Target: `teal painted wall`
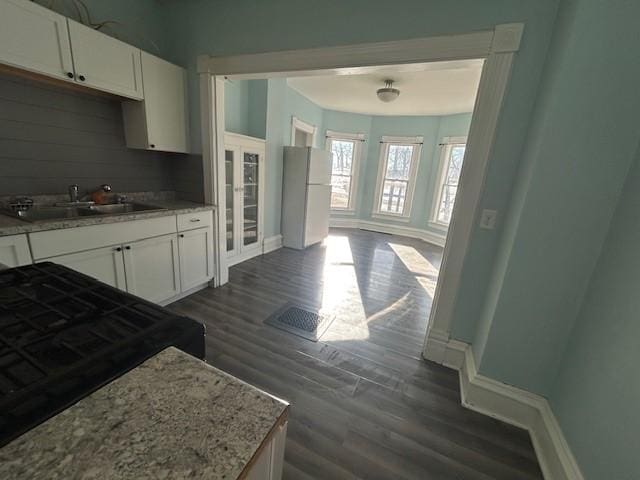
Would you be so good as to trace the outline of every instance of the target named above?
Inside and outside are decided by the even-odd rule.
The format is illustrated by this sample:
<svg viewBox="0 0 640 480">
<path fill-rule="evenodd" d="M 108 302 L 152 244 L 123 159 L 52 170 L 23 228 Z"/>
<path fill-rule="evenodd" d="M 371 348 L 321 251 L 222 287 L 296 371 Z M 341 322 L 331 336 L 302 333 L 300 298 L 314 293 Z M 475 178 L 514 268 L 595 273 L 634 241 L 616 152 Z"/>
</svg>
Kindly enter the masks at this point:
<svg viewBox="0 0 640 480">
<path fill-rule="evenodd" d="M 255 137 L 265 139 L 266 135 L 267 93 L 267 80 L 227 80 L 225 83 L 225 130 L 231 132 Z"/>
<path fill-rule="evenodd" d="M 288 138 L 290 134 L 290 122 L 287 130 L 286 119 L 288 115 L 286 104 L 287 87 L 286 79 L 269 79 L 267 93 L 268 101 L 266 129 L 266 150 L 267 164 L 265 170 L 265 209 L 264 224 L 265 238 L 280 234 L 281 228 L 282 175 L 283 171 L 283 146 L 288 143 Z"/>
<path fill-rule="evenodd" d="M 524 153 L 523 162 L 510 211 L 505 223 L 505 233 L 478 334 L 474 342 L 474 352 L 481 374 L 547 396 L 558 370 L 617 201 L 640 139 L 640 124 L 637 119 L 640 103 L 637 87 L 640 82 L 640 63 L 636 54 L 640 43 L 635 22 L 640 15 L 640 3 L 627 1 L 595 2 L 588 0 L 567 0 L 563 4 L 533 123 Z"/>
<path fill-rule="evenodd" d="M 640 363 L 640 350 L 637 343 L 640 338 L 640 295 L 640 256 L 637 249 L 640 241 L 640 148 L 636 154 L 635 165 L 628 179 L 582 307 L 559 373 L 550 394 L 551 405 L 587 479 L 634 480 L 640 478 L 640 465 L 637 454 L 637 434 L 640 430 L 640 416 L 637 409 L 640 404 L 640 381 L 636 372 Z"/>
<path fill-rule="evenodd" d="M 225 106 L 225 130 L 231 132 L 240 134 L 249 135 L 249 81 L 226 80 L 224 92 L 225 96 L 224 100 Z"/>
<path fill-rule="evenodd" d="M 260 80 L 250 80 L 249 82 L 248 135 L 259 138 L 266 139 L 266 120 L 268 104 L 268 83 L 265 78 Z"/>
</svg>

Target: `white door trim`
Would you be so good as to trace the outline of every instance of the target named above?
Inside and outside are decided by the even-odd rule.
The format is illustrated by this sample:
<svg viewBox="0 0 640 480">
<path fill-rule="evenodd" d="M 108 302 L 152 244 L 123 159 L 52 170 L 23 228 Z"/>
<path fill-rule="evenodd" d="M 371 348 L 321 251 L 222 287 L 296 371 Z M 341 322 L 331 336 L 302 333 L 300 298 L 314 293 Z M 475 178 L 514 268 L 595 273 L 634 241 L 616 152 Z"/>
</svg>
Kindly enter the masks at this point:
<svg viewBox="0 0 640 480">
<path fill-rule="evenodd" d="M 311 135 L 311 144 L 306 146 L 316 147 L 316 143 L 318 127 L 304 121 L 300 119 L 295 116 L 292 116 L 291 129 L 290 145 L 293 146 L 295 145 L 295 134 L 297 130 L 304 132 Z"/>
<path fill-rule="evenodd" d="M 484 183 L 486 169 L 493 146 L 496 129 L 511 71 L 514 55 L 518 51 L 524 27 L 521 23 L 496 25 L 493 30 L 408 40 L 222 57 L 202 56 L 198 57 L 198 71 L 201 77 L 201 100 L 205 185 L 205 200 L 217 206 L 216 222 L 218 245 L 224 245 L 220 227 L 225 225 L 224 197 L 219 193 L 224 190 L 221 180 L 219 161 L 224 162 L 223 139 L 224 111 L 224 75 L 239 78 L 260 78 L 289 75 L 294 72 L 312 75 L 332 73 L 359 73 L 376 70 L 373 66 L 480 58 L 485 60 L 469 135 L 466 156 L 460 181 L 461 191 L 457 198 L 446 244 L 425 342 L 424 356 L 441 364 L 444 360 L 444 349 L 437 347 L 450 338 L 450 326 L 464 262 L 474 228 Z M 228 279 L 226 256 L 216 247 L 217 285 L 224 284 Z"/>
</svg>

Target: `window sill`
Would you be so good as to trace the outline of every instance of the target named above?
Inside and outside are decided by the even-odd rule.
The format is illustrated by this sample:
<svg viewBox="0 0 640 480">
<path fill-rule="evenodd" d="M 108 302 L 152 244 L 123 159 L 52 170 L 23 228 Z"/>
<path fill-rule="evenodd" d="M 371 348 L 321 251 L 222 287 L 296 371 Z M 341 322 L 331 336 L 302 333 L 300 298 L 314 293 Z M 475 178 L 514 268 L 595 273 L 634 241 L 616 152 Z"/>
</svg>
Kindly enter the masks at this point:
<svg viewBox="0 0 640 480">
<path fill-rule="evenodd" d="M 347 216 L 351 216 L 355 215 L 355 209 L 331 209 L 330 211 L 330 215 Z"/>
<path fill-rule="evenodd" d="M 428 221 L 428 226 L 436 230 L 439 230 L 443 232 L 447 232 L 449 228 L 449 224 L 445 224 L 438 222 L 432 221 Z"/>
<path fill-rule="evenodd" d="M 399 215 L 380 213 L 373 213 L 371 217 L 375 219 L 376 219 L 401 222 L 406 223 L 410 222 L 410 218 L 409 216 Z"/>
</svg>

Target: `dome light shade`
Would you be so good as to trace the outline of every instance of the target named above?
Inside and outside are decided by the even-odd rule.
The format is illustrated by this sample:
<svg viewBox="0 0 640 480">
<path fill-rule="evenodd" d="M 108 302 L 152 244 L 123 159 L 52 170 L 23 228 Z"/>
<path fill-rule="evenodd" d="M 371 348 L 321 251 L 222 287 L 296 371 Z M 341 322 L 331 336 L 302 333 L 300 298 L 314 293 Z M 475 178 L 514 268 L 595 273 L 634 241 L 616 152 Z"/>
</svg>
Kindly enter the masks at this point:
<svg viewBox="0 0 640 480">
<path fill-rule="evenodd" d="M 391 102 L 397 99 L 401 91 L 392 87 L 393 83 L 393 80 L 385 80 L 385 87 L 377 90 L 377 95 L 380 101 L 387 103 Z"/>
</svg>

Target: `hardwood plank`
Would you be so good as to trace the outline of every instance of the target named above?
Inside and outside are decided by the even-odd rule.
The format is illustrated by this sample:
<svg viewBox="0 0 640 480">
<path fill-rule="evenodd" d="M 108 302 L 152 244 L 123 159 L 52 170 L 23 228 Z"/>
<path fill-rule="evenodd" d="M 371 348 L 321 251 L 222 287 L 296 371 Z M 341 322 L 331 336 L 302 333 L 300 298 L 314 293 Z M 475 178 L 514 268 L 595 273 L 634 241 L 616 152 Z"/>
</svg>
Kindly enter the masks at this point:
<svg viewBox="0 0 640 480">
<path fill-rule="evenodd" d="M 457 372 L 421 359 L 421 350 L 432 300 L 428 289 L 423 286 L 425 269 L 439 268 L 443 250 L 420 241 L 365 231 L 341 229 L 333 231 L 325 243 L 301 251 L 282 249 L 232 267 L 228 284 L 218 289 L 205 289 L 170 306 L 174 310 L 204 322 L 207 327 L 207 360 L 213 365 L 291 402 L 284 471 L 284 479 L 523 479 L 542 479 L 528 433 L 461 407 Z M 336 315 L 336 320 L 317 344 L 262 323 L 287 301 Z"/>
</svg>

